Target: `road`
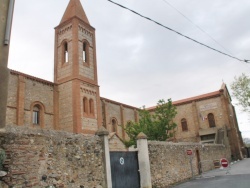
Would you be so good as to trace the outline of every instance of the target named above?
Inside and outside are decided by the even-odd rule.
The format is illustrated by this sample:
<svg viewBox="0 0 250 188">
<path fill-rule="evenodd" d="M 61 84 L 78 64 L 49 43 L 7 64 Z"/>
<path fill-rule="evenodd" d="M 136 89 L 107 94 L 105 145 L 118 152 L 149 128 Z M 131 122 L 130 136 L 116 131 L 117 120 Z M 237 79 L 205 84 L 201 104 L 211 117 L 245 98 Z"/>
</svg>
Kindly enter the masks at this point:
<svg viewBox="0 0 250 188">
<path fill-rule="evenodd" d="M 231 165 L 232 166 L 228 169 L 216 169 L 203 174 L 201 177 L 196 177 L 193 179 L 187 182 L 174 186 L 172 187 L 175 188 L 250 188 L 250 159 L 245 159 L 243 160 L 238 162 Z"/>
</svg>

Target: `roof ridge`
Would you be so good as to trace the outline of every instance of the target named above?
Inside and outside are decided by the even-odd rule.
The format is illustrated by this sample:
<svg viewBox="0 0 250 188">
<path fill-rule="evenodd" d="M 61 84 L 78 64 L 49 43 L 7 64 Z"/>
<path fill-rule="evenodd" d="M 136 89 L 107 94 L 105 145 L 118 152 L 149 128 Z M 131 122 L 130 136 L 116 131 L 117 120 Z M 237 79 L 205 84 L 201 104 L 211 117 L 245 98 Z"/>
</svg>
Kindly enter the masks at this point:
<svg viewBox="0 0 250 188">
<path fill-rule="evenodd" d="M 194 96 L 192 97 L 181 99 L 176 101 L 172 101 L 172 104 L 176 106 L 177 105 L 178 105 L 191 102 L 193 101 L 197 101 L 213 97 L 217 96 L 221 94 L 221 89 L 216 91 L 206 93 L 199 95 Z M 147 110 L 153 110 L 158 106 L 152 106 L 147 108 L 145 109 Z"/>
<path fill-rule="evenodd" d="M 21 72 L 11 69 L 10 68 L 10 73 L 13 74 L 20 75 L 33 80 L 43 83 L 51 85 L 55 85 L 55 83 L 41 78 L 30 75 L 25 73 Z"/>
</svg>

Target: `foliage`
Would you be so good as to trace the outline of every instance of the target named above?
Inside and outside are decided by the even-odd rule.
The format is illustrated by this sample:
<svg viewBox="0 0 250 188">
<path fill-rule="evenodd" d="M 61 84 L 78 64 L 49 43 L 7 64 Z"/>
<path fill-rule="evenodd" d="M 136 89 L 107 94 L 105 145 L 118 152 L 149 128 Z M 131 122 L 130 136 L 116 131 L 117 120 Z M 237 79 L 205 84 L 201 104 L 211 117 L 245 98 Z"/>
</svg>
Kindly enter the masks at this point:
<svg viewBox="0 0 250 188">
<path fill-rule="evenodd" d="M 143 107 L 139 112 L 139 122 L 133 122 L 127 123 L 126 128 L 124 128 L 125 132 L 126 132 L 130 139 L 129 141 L 125 141 L 125 144 L 127 147 L 132 145 L 136 145 L 136 138 L 139 133 L 142 132 L 147 135 L 148 139 L 149 140 L 153 140 L 164 141 L 173 136 L 174 133 L 173 130 L 176 126 L 176 125 L 173 121 L 173 119 L 177 113 L 176 108 L 172 103 L 171 98 L 170 100 L 169 98 L 167 103 L 163 100 L 159 100 L 153 114 L 152 114 Z"/>
<path fill-rule="evenodd" d="M 244 111 L 249 111 L 250 103 L 250 78 L 246 75 L 243 73 L 241 76 L 237 77 L 235 77 L 233 83 L 231 84 L 231 88 L 233 91 L 232 95 L 238 100 L 238 105 L 242 107 Z"/>
</svg>

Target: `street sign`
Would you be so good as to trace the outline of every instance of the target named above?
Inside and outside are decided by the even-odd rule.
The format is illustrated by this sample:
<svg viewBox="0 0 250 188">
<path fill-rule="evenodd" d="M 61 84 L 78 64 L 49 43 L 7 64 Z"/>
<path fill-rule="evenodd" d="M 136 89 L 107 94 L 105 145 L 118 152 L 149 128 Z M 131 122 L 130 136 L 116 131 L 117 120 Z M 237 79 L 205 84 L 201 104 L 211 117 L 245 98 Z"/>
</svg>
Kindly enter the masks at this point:
<svg viewBox="0 0 250 188">
<path fill-rule="evenodd" d="M 222 167 L 226 168 L 227 166 L 228 168 L 229 163 L 228 165 L 228 160 L 226 158 L 222 158 L 220 161 Z"/>
<path fill-rule="evenodd" d="M 188 155 L 192 155 L 193 154 L 191 149 L 187 150 L 186 151 L 187 156 Z"/>
</svg>

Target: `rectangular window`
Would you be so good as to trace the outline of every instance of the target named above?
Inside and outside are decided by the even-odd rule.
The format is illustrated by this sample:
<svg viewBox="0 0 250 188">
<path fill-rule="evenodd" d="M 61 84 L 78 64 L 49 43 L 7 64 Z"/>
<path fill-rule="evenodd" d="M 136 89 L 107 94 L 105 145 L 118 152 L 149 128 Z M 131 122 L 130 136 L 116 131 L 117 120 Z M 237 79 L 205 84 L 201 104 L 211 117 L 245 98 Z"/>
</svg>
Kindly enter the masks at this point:
<svg viewBox="0 0 250 188">
<path fill-rule="evenodd" d="M 33 111 L 33 124 L 39 125 L 37 124 L 39 124 L 39 112 L 37 111 Z"/>
<path fill-rule="evenodd" d="M 68 53 L 69 52 L 65 51 L 65 63 L 68 63 L 69 61 Z"/>
<path fill-rule="evenodd" d="M 86 62 L 86 53 L 87 52 L 83 51 L 83 62 Z"/>
</svg>

